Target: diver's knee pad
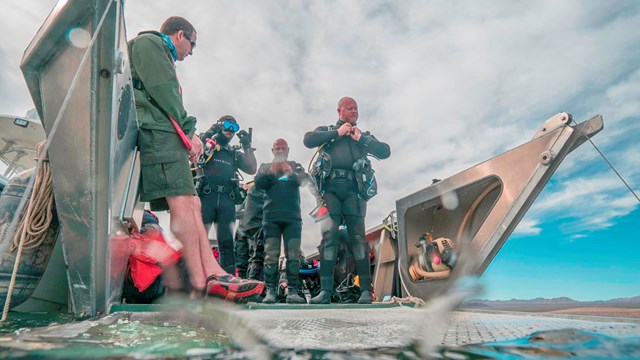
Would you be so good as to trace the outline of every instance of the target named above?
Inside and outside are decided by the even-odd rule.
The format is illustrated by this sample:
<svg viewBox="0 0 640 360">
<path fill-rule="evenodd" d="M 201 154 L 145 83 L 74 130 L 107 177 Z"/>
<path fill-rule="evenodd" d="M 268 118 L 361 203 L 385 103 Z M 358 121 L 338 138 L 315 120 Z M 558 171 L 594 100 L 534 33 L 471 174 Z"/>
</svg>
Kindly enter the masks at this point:
<svg viewBox="0 0 640 360">
<path fill-rule="evenodd" d="M 367 246 L 366 242 L 363 237 L 359 235 L 355 235 L 354 243 L 352 245 L 352 250 L 354 258 L 356 261 L 365 259 L 366 256 L 368 256 Z"/>
<path fill-rule="evenodd" d="M 265 246 L 264 250 L 265 258 L 264 262 L 271 264 L 277 264 L 280 256 L 280 246 L 278 239 L 274 238 L 265 239 Z"/>
<path fill-rule="evenodd" d="M 321 252 L 321 260 L 335 261 L 337 257 L 337 244 L 332 243 L 323 241 L 320 246 Z"/>
</svg>

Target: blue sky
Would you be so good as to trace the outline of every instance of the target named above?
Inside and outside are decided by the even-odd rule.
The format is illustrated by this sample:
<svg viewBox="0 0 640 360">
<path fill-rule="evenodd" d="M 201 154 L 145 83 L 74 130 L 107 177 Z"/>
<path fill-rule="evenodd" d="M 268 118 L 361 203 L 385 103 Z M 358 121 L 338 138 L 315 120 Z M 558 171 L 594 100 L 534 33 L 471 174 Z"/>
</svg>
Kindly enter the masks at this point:
<svg viewBox="0 0 640 360">
<path fill-rule="evenodd" d="M 614 298 L 640 296 L 640 286 L 638 275 L 640 267 L 638 233 L 640 210 L 637 206 L 630 212 L 606 220 L 606 225 L 597 220 L 598 213 L 612 211 L 615 207 L 596 201 L 585 205 L 587 212 L 593 212 L 593 223 L 584 218 L 584 213 L 578 209 L 573 212 L 564 206 L 537 218 L 535 212 L 545 212 L 542 204 L 556 194 L 552 189 L 561 185 L 557 178 L 568 172 L 561 167 L 523 221 L 523 225 L 510 237 L 482 277 L 486 292 L 479 298 L 499 299 L 549 297 L 567 296 L 577 300 L 605 300 Z M 605 168 L 603 162 L 597 159 L 589 163 L 613 183 L 617 180 L 614 174 Z M 529 222 L 535 222 L 535 230 L 524 229 Z M 624 201 L 636 201 L 630 193 Z M 584 173 L 593 172 L 591 168 Z"/>
<path fill-rule="evenodd" d="M 397 2 L 375 1 L 191 1 L 181 4 L 171 1 L 128 1 L 124 5 L 129 38 L 141 30 L 156 29 L 169 15 L 183 15 L 193 22 L 199 33 L 194 56 L 177 65 L 188 111 L 199 119 L 198 130 L 204 130 L 223 114 L 234 114 L 243 127 L 253 127 L 259 163 L 270 161 L 269 145 L 276 137 L 288 138 L 291 148 L 290 158 L 306 165 L 313 153 L 302 146 L 301 138 L 305 131 L 336 121 L 336 101 L 347 94 L 359 101 L 361 126 L 392 146 L 392 159 L 375 163 L 381 193 L 369 203 L 367 226 L 374 227 L 393 209 L 394 200 L 428 186 L 433 178 L 445 178 L 529 140 L 543 121 L 561 111 L 570 112 L 578 122 L 602 113 L 606 128 L 593 139 L 637 193 L 640 188 L 640 157 L 638 151 L 640 132 L 640 31 L 640 3 L 632 1 L 409 1 Z M 566 296 L 579 300 L 606 299 L 640 295 L 639 204 L 588 143 L 569 155 L 484 275 L 487 291 L 482 297 L 498 299 Z M 18 67 L 24 49 L 56 2 L 51 0 L 9 0 L 0 22 L 0 32 L 7 34 L 0 48 L 0 113 L 22 115 L 33 106 Z M 305 223 L 303 251 L 312 252 L 320 239 L 319 230 L 308 218 Z M 303 208 L 307 212 L 314 206 L 310 196 L 303 196 Z"/>
</svg>

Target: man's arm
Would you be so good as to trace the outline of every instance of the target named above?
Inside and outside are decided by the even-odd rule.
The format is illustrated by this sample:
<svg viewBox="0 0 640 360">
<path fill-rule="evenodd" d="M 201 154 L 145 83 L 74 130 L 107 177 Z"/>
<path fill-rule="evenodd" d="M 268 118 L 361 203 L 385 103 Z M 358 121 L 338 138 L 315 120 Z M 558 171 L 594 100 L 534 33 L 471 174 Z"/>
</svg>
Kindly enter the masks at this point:
<svg viewBox="0 0 640 360">
<path fill-rule="evenodd" d="M 310 177 L 305 171 L 302 165 L 296 162 L 292 161 L 289 162 L 289 163 L 292 170 L 291 178 L 294 179 L 299 186 L 303 186 L 307 185 L 308 182 L 310 182 Z"/>
<path fill-rule="evenodd" d="M 244 172 L 250 175 L 256 174 L 257 165 L 257 161 L 254 152 L 253 148 L 246 148 L 243 153 L 238 150 L 237 156 L 239 157 L 238 168 Z"/>
<path fill-rule="evenodd" d="M 376 139 L 373 135 L 368 132 L 363 133 L 358 142 L 359 145 L 363 147 L 364 151 L 380 159 L 385 159 L 390 157 L 390 146 L 387 144 Z"/>
<path fill-rule="evenodd" d="M 328 130 L 328 126 L 320 126 L 313 131 L 305 133 L 303 141 L 304 145 L 308 148 L 314 148 L 322 145 L 329 142 L 333 139 L 338 138 L 338 130 Z"/>
<path fill-rule="evenodd" d="M 262 189 L 264 190 L 270 187 L 270 186 L 275 179 L 275 175 L 271 171 L 271 164 L 262 163 L 254 179 L 256 189 Z"/>
</svg>

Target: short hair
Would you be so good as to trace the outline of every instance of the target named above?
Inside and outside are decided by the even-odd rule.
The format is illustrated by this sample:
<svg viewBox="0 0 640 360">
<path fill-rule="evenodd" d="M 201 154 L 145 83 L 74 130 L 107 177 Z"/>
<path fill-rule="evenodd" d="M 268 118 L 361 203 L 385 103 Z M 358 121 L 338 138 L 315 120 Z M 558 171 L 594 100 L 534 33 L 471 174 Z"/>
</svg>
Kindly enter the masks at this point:
<svg viewBox="0 0 640 360">
<path fill-rule="evenodd" d="M 196 31 L 193 25 L 189 21 L 182 17 L 178 16 L 172 16 L 165 20 L 160 29 L 160 32 L 168 35 L 172 35 L 176 33 L 181 30 L 187 34 L 190 38 Z"/>
</svg>

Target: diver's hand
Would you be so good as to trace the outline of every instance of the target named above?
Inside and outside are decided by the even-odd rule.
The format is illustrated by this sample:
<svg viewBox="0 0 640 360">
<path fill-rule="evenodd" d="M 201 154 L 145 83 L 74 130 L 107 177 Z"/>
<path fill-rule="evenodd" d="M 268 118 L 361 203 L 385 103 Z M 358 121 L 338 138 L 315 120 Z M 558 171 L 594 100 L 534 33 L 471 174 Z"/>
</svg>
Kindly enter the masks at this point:
<svg viewBox="0 0 640 360">
<path fill-rule="evenodd" d="M 348 135 L 351 133 L 352 129 L 352 125 L 348 123 L 345 123 L 339 127 L 337 131 L 338 131 L 339 136 L 343 136 Z"/>
<path fill-rule="evenodd" d="M 289 174 L 293 172 L 293 170 L 291 166 L 286 161 L 281 164 L 280 168 L 283 172 L 285 174 Z"/>
<path fill-rule="evenodd" d="M 247 132 L 248 131 L 242 130 L 237 133 L 238 137 L 243 149 L 247 149 L 251 147 L 251 140 L 252 142 L 251 135 Z"/>
<path fill-rule="evenodd" d="M 223 129 L 223 126 L 221 124 L 215 123 L 204 133 L 204 137 L 207 138 L 212 138 L 217 134 Z"/>
<path fill-rule="evenodd" d="M 350 136 L 354 141 L 359 141 L 361 137 L 361 131 L 358 127 L 354 126 L 353 126 L 351 131 Z"/>
</svg>

